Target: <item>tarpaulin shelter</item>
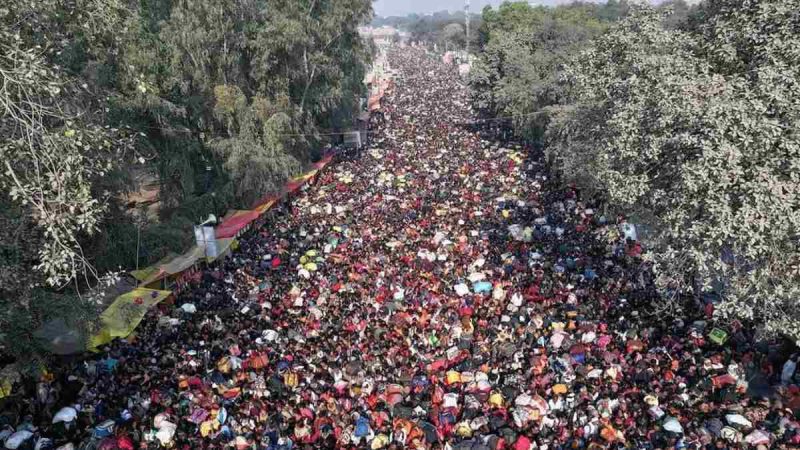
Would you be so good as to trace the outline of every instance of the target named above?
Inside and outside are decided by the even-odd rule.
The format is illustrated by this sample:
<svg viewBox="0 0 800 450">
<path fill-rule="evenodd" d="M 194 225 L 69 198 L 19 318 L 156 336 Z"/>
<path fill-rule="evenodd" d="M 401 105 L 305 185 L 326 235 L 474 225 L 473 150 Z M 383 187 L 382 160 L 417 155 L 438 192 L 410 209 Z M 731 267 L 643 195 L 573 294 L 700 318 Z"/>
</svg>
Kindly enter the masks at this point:
<svg viewBox="0 0 800 450">
<path fill-rule="evenodd" d="M 216 229 L 216 236 L 219 238 L 230 238 L 236 236 L 244 229 L 259 217 L 260 213 L 255 210 L 236 210 L 229 212 L 222 222 Z"/>
<path fill-rule="evenodd" d="M 391 80 L 387 79 L 381 79 L 378 83 L 370 97 L 368 101 L 368 111 L 372 112 L 381 110 L 381 102 L 386 92 L 389 88 L 391 84 Z"/>
<path fill-rule="evenodd" d="M 316 163 L 312 166 L 312 170 L 299 176 L 292 178 L 286 186 L 286 191 L 289 193 L 294 193 L 311 180 L 332 160 L 332 156 L 327 156 L 327 157 Z"/>
<path fill-rule="evenodd" d="M 212 262 L 215 260 L 225 256 L 232 250 L 238 249 L 238 241 L 234 238 L 222 238 L 216 240 L 218 252 L 218 256 L 214 257 L 213 258 L 209 256 L 206 258 L 208 262 Z"/>
<path fill-rule="evenodd" d="M 197 261 L 205 256 L 205 250 L 195 245 L 184 254 L 176 256 L 171 256 L 151 267 L 138 271 L 134 274 L 143 286 L 149 286 L 172 275 L 178 274 L 192 267 Z M 143 275 L 147 275 L 147 278 L 138 278 Z"/>
<path fill-rule="evenodd" d="M 235 238 L 216 238 L 217 257 L 209 256 L 205 249 L 196 245 L 184 254 L 167 258 L 154 266 L 143 269 L 132 274 L 140 281 L 142 286 L 151 286 L 155 283 L 171 276 L 178 275 L 194 266 L 199 261 L 204 259 L 208 262 L 212 262 L 217 259 L 223 256 L 231 249 L 235 249 L 236 245 Z M 144 275 L 148 276 L 146 278 L 142 277 Z"/>
<path fill-rule="evenodd" d="M 136 280 L 143 283 L 145 281 L 157 278 L 157 277 L 161 271 L 161 266 L 169 262 L 174 256 L 168 256 L 163 258 L 153 265 L 148 267 L 147 267 L 129 272 Z"/>
<path fill-rule="evenodd" d="M 86 349 L 87 329 L 85 323 L 72 321 L 68 322 L 62 316 L 46 319 L 43 325 L 33 332 L 35 338 L 49 353 L 60 355 L 69 355 L 82 352 Z M 108 307 L 120 296 L 136 288 L 136 280 L 129 277 L 121 277 L 116 283 L 95 297 L 97 303 L 100 308 Z"/>
<path fill-rule="evenodd" d="M 315 176 L 333 160 L 333 155 L 327 155 L 319 161 L 313 164 L 309 172 L 293 178 L 288 182 L 280 193 L 270 193 L 265 195 L 254 204 L 253 209 L 259 215 L 263 214 L 276 204 L 281 198 L 283 194 L 295 192 Z M 217 236 L 220 236 L 219 231 Z"/>
<path fill-rule="evenodd" d="M 333 155 L 327 155 L 317 162 L 312 165 L 313 169 L 317 170 L 318 171 L 324 169 L 327 165 L 331 163 L 333 159 Z"/>
<path fill-rule="evenodd" d="M 95 335 L 90 338 L 89 347 L 94 348 L 104 345 L 116 338 L 126 338 L 134 331 L 150 308 L 161 302 L 171 295 L 172 291 L 166 291 L 138 288 L 118 297 L 100 316 L 101 327 Z"/>
<path fill-rule="evenodd" d="M 305 183 L 305 180 L 299 180 L 293 179 L 286 185 L 286 189 L 288 193 L 293 193 L 300 189 Z"/>
<path fill-rule="evenodd" d="M 371 112 L 379 111 L 381 108 L 381 103 L 380 105 L 381 97 L 379 96 L 371 96 L 368 102 L 368 110 Z"/>
</svg>

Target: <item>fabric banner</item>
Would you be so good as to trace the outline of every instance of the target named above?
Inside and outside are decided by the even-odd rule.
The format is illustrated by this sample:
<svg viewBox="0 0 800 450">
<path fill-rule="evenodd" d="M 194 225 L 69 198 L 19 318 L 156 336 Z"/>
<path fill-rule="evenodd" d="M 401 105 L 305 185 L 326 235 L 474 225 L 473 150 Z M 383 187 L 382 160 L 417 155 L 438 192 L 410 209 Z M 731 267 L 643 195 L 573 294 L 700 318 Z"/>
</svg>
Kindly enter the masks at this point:
<svg viewBox="0 0 800 450">
<path fill-rule="evenodd" d="M 143 284 L 149 284 L 175 274 L 185 271 L 194 265 L 197 261 L 205 256 L 205 250 L 195 245 L 191 249 L 182 255 L 176 256 L 158 266 L 158 270 L 153 273 L 155 274 L 146 280 L 143 280 Z"/>
<path fill-rule="evenodd" d="M 229 238 L 234 237 L 243 229 L 260 216 L 259 212 L 255 210 L 235 210 L 227 214 L 226 217 L 216 229 L 216 234 L 217 238 Z"/>
<path fill-rule="evenodd" d="M 196 245 L 191 249 L 182 255 L 176 257 L 167 263 L 161 266 L 161 271 L 169 275 L 175 274 L 183 271 L 194 265 L 198 259 L 204 257 L 204 250 Z"/>
<path fill-rule="evenodd" d="M 234 210 L 226 215 L 221 224 L 215 228 L 216 239 L 215 243 L 216 249 L 215 254 L 210 254 L 204 249 L 196 245 L 182 255 L 164 258 L 153 266 L 130 272 L 143 286 L 148 286 L 170 276 L 184 272 L 193 266 L 200 260 L 205 258 L 207 262 L 212 262 L 225 254 L 232 249 L 237 248 L 238 243 L 234 238 L 239 232 L 271 208 L 287 193 L 294 193 L 315 176 L 333 160 L 333 155 L 328 155 L 313 165 L 309 172 L 293 178 L 288 182 L 281 193 L 269 193 L 256 202 L 252 210 Z"/>
<path fill-rule="evenodd" d="M 368 109 L 370 112 L 379 111 L 381 108 L 381 101 L 385 95 L 386 91 L 391 85 L 391 81 L 388 79 L 383 79 L 378 82 L 378 86 L 370 97 L 368 101 Z"/>
<path fill-rule="evenodd" d="M 258 216 L 263 214 L 274 206 L 279 201 L 283 194 L 295 192 L 316 175 L 329 164 L 333 161 L 333 155 L 328 155 L 312 165 L 312 170 L 306 173 L 290 179 L 284 188 L 281 193 L 271 193 L 267 194 L 256 202 L 253 207 L 253 211 L 257 212 Z"/>
<path fill-rule="evenodd" d="M 315 176 L 318 171 L 317 169 L 314 169 L 309 172 L 295 177 L 291 179 L 289 183 L 287 183 L 286 188 L 286 192 L 292 193 L 298 190 L 303 186 L 311 179 Z"/>
<path fill-rule="evenodd" d="M 271 199 L 261 204 L 254 208 L 254 211 L 258 212 L 259 216 L 262 215 L 268 211 L 277 203 L 277 199 Z"/>
<path fill-rule="evenodd" d="M 100 316 L 101 328 L 95 335 L 90 338 L 89 347 L 91 349 L 104 345 L 116 338 L 124 338 L 129 336 L 139 324 L 149 309 L 161 302 L 171 295 L 172 291 L 164 291 L 138 288 L 118 297 Z"/>
<path fill-rule="evenodd" d="M 329 164 L 330 164 L 333 159 L 333 155 L 327 155 L 319 161 L 313 164 L 312 167 L 318 171 L 323 169 L 324 168 Z"/>
<path fill-rule="evenodd" d="M 234 238 L 226 238 L 224 239 L 217 239 L 216 243 L 218 251 L 218 255 L 216 257 L 208 256 L 206 258 L 209 263 L 224 256 L 231 250 L 235 250 L 238 246 L 238 241 Z"/>
<path fill-rule="evenodd" d="M 369 98 L 368 104 L 368 108 L 370 112 L 380 111 L 381 107 L 381 96 L 374 96 Z"/>
<path fill-rule="evenodd" d="M 138 275 L 147 274 L 151 275 L 147 278 L 143 278 L 136 277 L 141 283 L 141 285 L 148 285 L 173 275 L 181 273 L 189 269 L 199 261 L 205 258 L 207 262 L 212 262 L 226 254 L 231 248 L 235 249 L 236 240 L 233 238 L 219 238 L 215 240 L 216 255 L 208 254 L 207 250 L 195 245 L 188 251 L 181 255 L 173 257 L 156 266 L 146 268 L 138 271 Z"/>
</svg>

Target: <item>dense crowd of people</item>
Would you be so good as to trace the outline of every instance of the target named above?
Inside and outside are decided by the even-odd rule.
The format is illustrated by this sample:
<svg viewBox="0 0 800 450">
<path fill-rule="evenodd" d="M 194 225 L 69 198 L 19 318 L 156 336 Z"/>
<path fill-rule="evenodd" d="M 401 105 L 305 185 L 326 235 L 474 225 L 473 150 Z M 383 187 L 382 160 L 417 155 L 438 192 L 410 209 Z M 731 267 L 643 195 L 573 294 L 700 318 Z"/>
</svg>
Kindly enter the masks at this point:
<svg viewBox="0 0 800 450">
<path fill-rule="evenodd" d="M 648 305 L 658 301 L 640 245 L 624 218 L 605 217 L 576 190 L 550 180 L 542 155 L 523 146 L 491 139 L 461 125 L 472 120 L 467 94 L 454 70 L 418 49 L 392 49 L 388 62 L 403 73 L 403 81 L 386 93 L 382 122 L 372 130 L 372 147 L 357 159 L 340 162 L 322 173 L 316 183 L 270 214 L 267 224 L 243 236 L 234 254 L 200 272 L 171 306 L 155 307 L 138 328 L 135 339 L 116 340 L 99 356 L 39 384 L 34 395 L 3 418 L 2 441 L 8 447 L 128 449 L 145 448 L 210 449 L 368 448 L 373 449 L 536 449 L 609 448 L 678 449 L 788 448 L 800 444 L 800 391 L 793 380 L 797 358 L 775 345 L 758 341 L 741 324 L 725 324 L 730 337 L 724 342 L 708 338 L 713 326 L 713 302 L 698 310 L 697 317 L 669 320 L 648 315 Z"/>
</svg>

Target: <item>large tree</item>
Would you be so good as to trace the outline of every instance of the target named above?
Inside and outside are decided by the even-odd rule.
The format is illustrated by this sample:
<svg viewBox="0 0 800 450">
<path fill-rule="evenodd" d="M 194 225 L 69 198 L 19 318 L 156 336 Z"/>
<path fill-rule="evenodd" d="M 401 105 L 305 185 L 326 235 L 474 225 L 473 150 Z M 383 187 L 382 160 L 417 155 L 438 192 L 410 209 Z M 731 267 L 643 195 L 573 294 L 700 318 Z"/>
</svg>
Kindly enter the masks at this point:
<svg viewBox="0 0 800 450">
<path fill-rule="evenodd" d="M 561 163 L 566 175 L 586 187 L 603 192 L 618 210 L 628 212 L 652 228 L 652 252 L 658 279 L 666 294 L 714 289 L 725 299 L 717 312 L 723 315 L 758 319 L 770 331 L 780 331 L 800 338 L 800 247 L 800 137 L 797 131 L 800 112 L 800 1 L 715 0 L 707 3 L 704 19 L 689 32 L 665 27 L 663 16 L 649 7 L 641 7 L 574 59 L 567 71 L 575 103 L 550 130 L 550 151 Z"/>
<path fill-rule="evenodd" d="M 474 105 L 486 118 L 513 117 L 513 124 L 520 135 L 535 140 L 542 136 L 547 116 L 547 107 L 558 103 L 562 97 L 557 81 L 560 67 L 568 58 L 570 54 L 606 28 L 607 24 L 598 18 L 598 8 L 589 4 L 577 4 L 552 8 L 531 6 L 523 2 L 503 3 L 497 10 L 486 6 L 483 13 L 483 21 L 479 31 L 483 45 L 470 77 Z"/>
<path fill-rule="evenodd" d="M 95 233 L 102 218 L 109 192 L 96 192 L 95 182 L 130 155 L 131 145 L 122 132 L 104 126 L 104 118 L 96 99 L 98 85 L 84 82 L 64 65 L 63 54 L 72 50 L 76 40 L 97 58 L 107 57 L 107 49 L 116 45 L 111 30 L 124 22 L 121 5 L 113 1 L 78 2 L 70 7 L 42 0 L 31 2 L 13 2 L 0 12 L 0 103 L 2 107 L 0 119 L 0 158 L 3 162 L 0 184 L 13 200 L 24 205 L 42 231 L 43 239 L 38 247 L 38 268 L 51 286 L 60 286 L 80 280 L 91 284 L 97 277 L 81 246 L 81 236 Z M 86 31 L 78 27 L 78 21 L 93 25 Z"/>
<path fill-rule="evenodd" d="M 198 100 L 188 105 L 191 116 L 223 161 L 224 166 L 233 178 L 239 205 L 246 207 L 254 199 L 275 188 L 308 161 L 310 147 L 319 141 L 317 134 L 324 125 L 342 126 L 357 108 L 368 52 L 356 29 L 371 19 L 371 4 L 368 0 L 324 1 L 319 0 L 266 2 L 259 0 L 246 0 L 231 4 L 206 1 L 174 2 L 169 23 L 160 30 L 160 37 L 172 54 L 173 89 Z"/>
<path fill-rule="evenodd" d="M 324 0 L 291 1 L 240 0 L 230 2 L 173 0 L 10 0 L 0 5 L 0 176 L 2 222 L 10 232 L 0 240 L 0 310 L 0 348 L 22 357 L 31 355 L 32 331 L 61 311 L 76 310 L 78 323 L 93 314 L 92 288 L 105 287 L 113 278 L 105 273 L 151 263 L 170 252 L 180 252 L 191 239 L 191 223 L 211 212 L 222 214 L 231 206 L 250 207 L 253 199 L 278 186 L 310 160 L 313 146 L 323 140 L 323 128 L 344 128 L 357 109 L 369 53 L 356 28 L 372 19 L 369 0 L 328 1 Z M 158 186 L 157 204 L 131 210 L 124 195 L 138 186 L 136 179 Z M 51 306 L 60 298 L 66 303 L 58 310 Z"/>
<path fill-rule="evenodd" d="M 108 285 L 114 278 L 96 269 L 87 245 L 100 232 L 110 199 L 118 185 L 110 179 L 112 172 L 136 161 L 136 134 L 131 130 L 107 126 L 103 65 L 86 62 L 108 62 L 118 48 L 127 18 L 123 3 L 112 0 L 79 1 L 67 3 L 43 0 L 25 1 L 11 0 L 0 7 L 0 177 L 2 217 L 5 232 L 0 244 L 3 257 L 0 263 L 0 349 L 18 356 L 29 357 L 35 348 L 31 333 L 34 327 L 51 318 L 86 318 L 92 304 L 92 288 Z M 53 306 L 59 298 L 75 300 L 59 308 Z"/>
</svg>

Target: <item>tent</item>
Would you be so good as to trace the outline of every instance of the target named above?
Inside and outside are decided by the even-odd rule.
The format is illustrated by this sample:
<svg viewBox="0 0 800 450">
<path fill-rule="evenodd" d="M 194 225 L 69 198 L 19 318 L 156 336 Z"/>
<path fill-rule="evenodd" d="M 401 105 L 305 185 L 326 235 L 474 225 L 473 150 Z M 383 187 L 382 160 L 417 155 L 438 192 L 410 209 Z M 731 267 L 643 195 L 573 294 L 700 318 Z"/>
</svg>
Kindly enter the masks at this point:
<svg viewBox="0 0 800 450">
<path fill-rule="evenodd" d="M 116 338 L 125 338 L 133 332 L 150 308 L 156 305 L 171 295 L 172 291 L 162 291 L 142 288 L 138 288 L 118 297 L 100 316 L 101 327 L 90 340 L 89 347 L 96 348 L 110 342 Z"/>
</svg>

